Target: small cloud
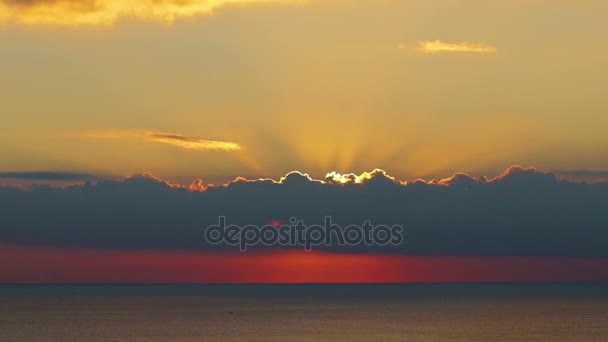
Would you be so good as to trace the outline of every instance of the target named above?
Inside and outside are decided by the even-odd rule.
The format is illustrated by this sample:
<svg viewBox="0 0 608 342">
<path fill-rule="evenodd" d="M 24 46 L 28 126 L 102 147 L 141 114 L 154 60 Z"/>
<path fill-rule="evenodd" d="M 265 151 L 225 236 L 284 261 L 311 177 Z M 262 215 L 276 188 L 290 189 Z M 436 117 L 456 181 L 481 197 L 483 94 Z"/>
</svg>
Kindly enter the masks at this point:
<svg viewBox="0 0 608 342">
<path fill-rule="evenodd" d="M 92 131 L 90 132 L 84 132 L 82 135 L 89 138 L 108 139 L 141 139 L 143 140 L 168 144 L 186 149 L 189 149 L 203 151 L 236 151 L 242 148 L 240 144 L 233 142 L 217 141 L 204 139 L 197 137 L 192 137 L 174 133 L 142 131 Z"/>
<path fill-rule="evenodd" d="M 450 43 L 439 40 L 434 40 L 432 41 L 422 41 L 418 42 L 417 51 L 426 54 L 453 53 L 496 53 L 498 50 L 495 46 L 478 43 L 463 42 L 455 43 Z M 405 48 L 405 44 L 401 44 L 398 48 Z"/>
</svg>

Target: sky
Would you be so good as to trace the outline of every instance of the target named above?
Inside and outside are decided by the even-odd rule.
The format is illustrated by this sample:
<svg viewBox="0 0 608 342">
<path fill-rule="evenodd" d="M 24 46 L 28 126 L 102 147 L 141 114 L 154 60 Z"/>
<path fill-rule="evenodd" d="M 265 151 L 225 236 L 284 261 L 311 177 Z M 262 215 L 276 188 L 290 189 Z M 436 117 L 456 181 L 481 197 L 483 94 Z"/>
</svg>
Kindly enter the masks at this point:
<svg viewBox="0 0 608 342">
<path fill-rule="evenodd" d="M 608 70 L 608 2 L 597 0 L 566 1 L 562 0 L 377 0 L 0 0 L 0 257 L 24 261 L 19 265 L 0 261 L 0 282 L 433 282 L 480 281 L 608 281 L 608 157 L 608 105 L 604 93 Z M 287 223 L 292 217 L 318 224 L 328 215 L 344 226 L 365 221 L 406 227 L 404 244 L 389 246 L 319 246 L 311 253 L 298 248 L 255 247 L 247 259 L 233 246 L 203 244 L 201 228 L 224 216 L 237 224 Z"/>
<path fill-rule="evenodd" d="M 608 170 L 607 106 L 602 89 L 608 72 L 607 25 L 603 14 L 608 8 L 604 1 L 397 1 L 312 0 L 306 1 L 32 1 L 4 0 L 0 6 L 0 75 L 1 130 L 0 151 L 3 172 L 55 171 L 90 174 L 109 178 L 147 172 L 185 185 L 197 177 L 217 185 L 241 176 L 278 178 L 295 169 L 321 179 L 329 172 L 358 173 L 381 167 L 400 179 L 446 177 L 456 172 L 494 176 L 515 163 L 566 174 L 575 171 L 589 171 L 591 175 Z"/>
</svg>

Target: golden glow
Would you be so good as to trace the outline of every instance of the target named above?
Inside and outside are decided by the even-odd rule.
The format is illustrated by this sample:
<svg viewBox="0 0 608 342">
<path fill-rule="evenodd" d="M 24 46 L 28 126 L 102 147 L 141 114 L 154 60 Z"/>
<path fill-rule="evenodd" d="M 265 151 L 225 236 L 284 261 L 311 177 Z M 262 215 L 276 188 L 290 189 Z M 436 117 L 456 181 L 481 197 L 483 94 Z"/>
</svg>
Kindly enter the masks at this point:
<svg viewBox="0 0 608 342">
<path fill-rule="evenodd" d="M 94 132 L 86 132 L 81 135 L 91 138 L 108 139 L 130 139 L 128 138 L 142 139 L 146 141 L 158 142 L 172 145 L 186 149 L 198 150 L 203 151 L 209 150 L 218 151 L 236 151 L 241 149 L 241 147 L 238 143 L 230 142 L 208 140 L 200 138 L 181 135 L 172 133 L 143 131 L 104 131 Z"/>
<path fill-rule="evenodd" d="M 47 25 L 77 26 L 82 25 L 111 25 L 119 19 L 125 17 L 131 17 L 141 19 L 161 21 L 167 23 L 172 23 L 178 18 L 212 14 L 217 9 L 229 5 L 244 5 L 262 3 L 290 3 L 301 2 L 301 0 L 128 0 L 90 0 L 86 1 L 68 0 L 0 0 L 0 20 L 7 19 L 26 24 L 36 25 L 40 24 Z"/>
<path fill-rule="evenodd" d="M 456 43 L 450 43 L 444 42 L 440 40 L 435 40 L 433 41 L 422 41 L 418 43 L 418 51 L 422 53 L 428 54 L 449 53 L 493 53 L 497 52 L 497 48 L 494 46 L 484 44 L 464 42 Z M 399 48 L 403 48 L 406 46 L 402 44 Z"/>
<path fill-rule="evenodd" d="M 0 24 L 6 21 L 6 20 L 9 16 L 8 9 L 7 9 L 5 4 L 1 2 L 0 7 Z"/>
</svg>

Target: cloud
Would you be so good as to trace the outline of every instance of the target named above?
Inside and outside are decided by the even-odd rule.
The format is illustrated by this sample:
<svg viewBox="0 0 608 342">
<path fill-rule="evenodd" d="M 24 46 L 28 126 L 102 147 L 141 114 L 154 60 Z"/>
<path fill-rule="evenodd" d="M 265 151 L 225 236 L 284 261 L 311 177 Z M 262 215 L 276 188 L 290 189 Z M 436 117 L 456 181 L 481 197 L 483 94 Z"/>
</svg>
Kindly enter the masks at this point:
<svg viewBox="0 0 608 342">
<path fill-rule="evenodd" d="M 176 134 L 164 133 L 149 133 L 146 138 L 155 141 L 170 144 L 187 149 L 204 150 L 219 150 L 230 151 L 239 150 L 242 148 L 239 144 L 231 142 L 214 141 L 184 136 Z"/>
<path fill-rule="evenodd" d="M 102 139 L 141 139 L 148 141 L 168 144 L 182 148 L 203 151 L 237 151 L 243 148 L 240 144 L 233 142 L 229 142 L 208 140 L 196 137 L 191 137 L 173 133 L 146 131 L 88 131 L 81 134 L 83 137 Z"/>
<path fill-rule="evenodd" d="M 230 5 L 243 5 L 267 3 L 298 3 L 304 0 L 132 0 L 128 1 L 122 0 L 0 0 L 0 20 L 9 20 L 32 25 L 55 25 L 68 26 L 91 25 L 110 25 L 122 18 L 129 17 L 141 19 L 161 21 L 170 24 L 180 17 L 189 17 L 212 14 L 217 9 Z"/>
<path fill-rule="evenodd" d="M 0 179 L 8 179 L 31 180 L 61 181 L 81 181 L 94 180 L 99 178 L 93 175 L 80 173 L 61 172 L 47 171 L 37 171 L 35 172 L 0 172 Z"/>
<path fill-rule="evenodd" d="M 0 242 L 36 245 L 53 245 L 70 247 L 161 250 L 234 251 L 233 246 L 216 246 L 205 244 L 201 236 L 202 228 L 217 223 L 218 216 L 225 216 L 229 224 L 252 224 L 263 225 L 273 221 L 289 222 L 290 217 L 301 219 L 307 224 L 323 224 L 325 215 L 331 215 L 334 223 L 344 226 L 371 220 L 374 224 L 401 225 L 405 227 L 405 244 L 397 246 L 344 246 L 332 245 L 315 248 L 329 252 L 352 253 L 385 253 L 403 255 L 436 255 L 563 256 L 586 257 L 608 256 L 608 183 L 581 183 L 564 180 L 549 172 L 542 172 L 531 168 L 513 167 L 496 177 L 472 177 L 462 173 L 440 180 L 398 181 L 383 171 L 379 170 L 358 176 L 337 176 L 321 181 L 299 172 L 291 173 L 279 180 L 266 179 L 252 180 L 240 178 L 223 185 L 205 185 L 201 179 L 189 185 L 174 184 L 149 174 L 136 175 L 122 179 L 100 181 L 62 187 L 35 187 L 28 190 L 0 186 Z M 258 246 L 254 248 L 267 250 L 275 247 Z"/>
<path fill-rule="evenodd" d="M 418 42 L 417 51 L 426 54 L 453 53 L 496 53 L 498 50 L 495 46 L 477 43 L 464 42 L 454 43 L 450 43 L 439 40 L 435 40 L 433 41 L 422 41 Z M 402 44 L 399 48 L 405 48 L 406 46 Z"/>
</svg>

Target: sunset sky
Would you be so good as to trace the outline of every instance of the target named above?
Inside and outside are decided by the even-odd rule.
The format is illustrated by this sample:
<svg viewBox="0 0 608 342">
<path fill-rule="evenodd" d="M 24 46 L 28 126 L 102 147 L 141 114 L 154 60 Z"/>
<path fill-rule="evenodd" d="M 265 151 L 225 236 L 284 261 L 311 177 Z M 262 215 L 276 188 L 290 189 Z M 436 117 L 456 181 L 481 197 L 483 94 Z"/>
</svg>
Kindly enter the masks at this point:
<svg viewBox="0 0 608 342">
<path fill-rule="evenodd" d="M 0 3 L 0 95 L 2 127 L 0 150 L 2 172 L 62 171 L 110 178 L 145 172 L 185 184 L 199 177 L 210 183 L 222 183 L 238 176 L 278 178 L 295 169 L 321 179 L 330 171 L 359 173 L 381 167 L 400 179 L 445 177 L 457 172 L 494 176 L 515 163 L 563 173 L 581 170 L 601 177 L 608 168 L 607 103 L 604 92 L 608 71 L 608 23 L 605 19 L 606 1 L 475 1 L 459 0 L 427 1 L 284 0 L 94 1 L 35 1 L 5 0 Z"/>
<path fill-rule="evenodd" d="M 608 76 L 608 1 L 598 0 L 436 0 L 0 0 L 0 257 L 23 261 L 23 267 L 0 261 L 0 282 L 275 282 L 576 281 L 608 281 L 608 102 L 605 95 Z M 405 245 L 388 248 L 323 245 L 315 253 L 262 247 L 246 259 L 237 251 L 202 244 L 201 229 L 224 215 L 237 224 L 265 224 L 303 217 L 313 223 L 330 214 L 342 225 L 366 221 L 406 226 Z"/>
</svg>

